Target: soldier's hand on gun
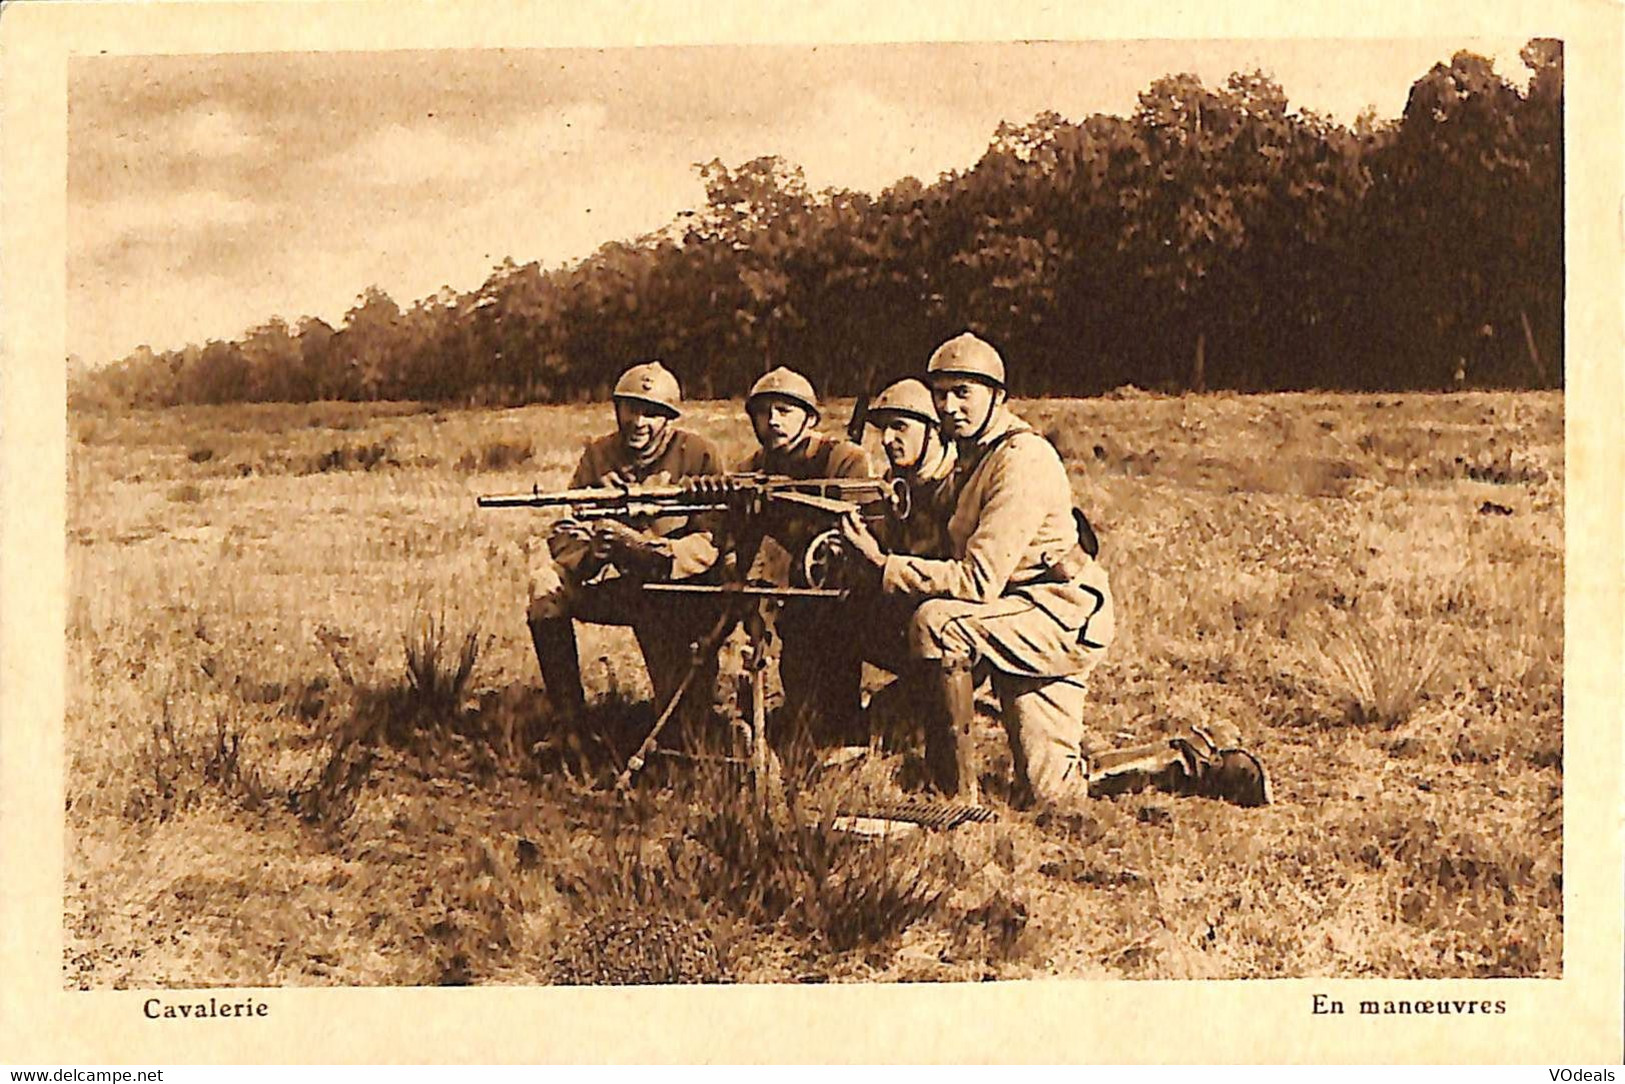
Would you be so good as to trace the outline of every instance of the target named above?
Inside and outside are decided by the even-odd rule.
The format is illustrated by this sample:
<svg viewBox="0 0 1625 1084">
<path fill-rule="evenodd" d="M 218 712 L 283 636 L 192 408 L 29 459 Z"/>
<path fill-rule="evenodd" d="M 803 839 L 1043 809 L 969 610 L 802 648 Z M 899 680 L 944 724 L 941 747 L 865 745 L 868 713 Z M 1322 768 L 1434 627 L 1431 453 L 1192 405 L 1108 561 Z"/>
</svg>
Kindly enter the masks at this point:
<svg viewBox="0 0 1625 1084">
<path fill-rule="evenodd" d="M 553 525 L 546 538 L 546 547 L 552 558 L 560 567 L 573 570 L 583 575 L 589 575 L 603 564 L 602 560 L 592 560 L 593 546 L 593 535 L 590 528 L 579 521 L 567 518 Z"/>
<path fill-rule="evenodd" d="M 611 561 L 619 552 L 628 547 L 631 541 L 639 537 L 639 533 L 626 525 L 613 520 L 604 520 L 594 526 L 591 536 L 592 554 L 600 561 Z"/>
<path fill-rule="evenodd" d="M 670 548 L 663 538 L 653 537 L 617 521 L 605 520 L 597 525 L 593 533 L 592 550 L 594 557 L 601 561 L 612 562 L 646 572 L 657 571 L 670 560 Z"/>
<path fill-rule="evenodd" d="M 840 519 L 839 525 L 842 535 L 853 551 L 860 555 L 872 565 L 879 566 L 884 564 L 886 555 L 879 542 L 870 531 L 858 510 L 847 511 Z"/>
</svg>

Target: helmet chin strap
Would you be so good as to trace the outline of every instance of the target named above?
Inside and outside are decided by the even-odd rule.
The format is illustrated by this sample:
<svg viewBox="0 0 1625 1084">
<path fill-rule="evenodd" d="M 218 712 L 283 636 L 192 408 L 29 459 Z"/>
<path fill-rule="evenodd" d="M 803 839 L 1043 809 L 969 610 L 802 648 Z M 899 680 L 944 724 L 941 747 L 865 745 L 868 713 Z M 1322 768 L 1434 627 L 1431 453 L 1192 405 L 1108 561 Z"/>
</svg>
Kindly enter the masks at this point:
<svg viewBox="0 0 1625 1084">
<path fill-rule="evenodd" d="M 788 440 L 781 451 L 781 454 L 789 454 L 800 448 L 807 440 L 814 426 L 813 416 L 809 413 L 805 413 L 800 427 L 796 434 Z"/>
<path fill-rule="evenodd" d="M 955 439 L 973 445 L 979 442 L 991 423 L 992 418 L 1002 404 L 1004 393 L 1002 389 L 995 389 L 988 411 L 974 433 L 968 436 Z"/>
<path fill-rule="evenodd" d="M 936 467 L 947 454 L 947 445 L 934 423 L 926 427 L 926 434 L 921 446 L 921 450 L 915 462 L 907 469 L 917 475 L 923 475 Z"/>
</svg>

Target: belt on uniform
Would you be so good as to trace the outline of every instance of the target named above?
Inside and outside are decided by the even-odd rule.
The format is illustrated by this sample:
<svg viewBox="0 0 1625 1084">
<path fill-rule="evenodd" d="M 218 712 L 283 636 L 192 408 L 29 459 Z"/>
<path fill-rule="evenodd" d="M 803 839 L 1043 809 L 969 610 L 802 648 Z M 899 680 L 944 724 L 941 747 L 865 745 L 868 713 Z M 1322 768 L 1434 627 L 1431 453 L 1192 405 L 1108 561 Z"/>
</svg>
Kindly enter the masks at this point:
<svg viewBox="0 0 1625 1084">
<path fill-rule="evenodd" d="M 1042 558 L 1047 574 L 1046 578 L 1048 582 L 1069 583 L 1083 575 L 1093 563 L 1093 559 L 1081 545 L 1075 544 L 1068 550 L 1058 555 L 1045 554 Z"/>
</svg>

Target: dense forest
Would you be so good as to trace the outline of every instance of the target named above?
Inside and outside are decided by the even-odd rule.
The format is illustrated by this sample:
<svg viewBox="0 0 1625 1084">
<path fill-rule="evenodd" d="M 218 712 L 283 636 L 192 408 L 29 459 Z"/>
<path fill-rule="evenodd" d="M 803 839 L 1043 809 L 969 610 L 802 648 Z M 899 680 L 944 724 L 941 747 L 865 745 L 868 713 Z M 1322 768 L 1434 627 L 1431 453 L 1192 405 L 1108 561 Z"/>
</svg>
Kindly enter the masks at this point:
<svg viewBox="0 0 1625 1084">
<path fill-rule="evenodd" d="M 801 369 L 830 394 L 853 394 L 920 366 L 937 342 L 968 327 L 998 344 L 1010 360 L 1017 395 L 1085 395 L 1128 384 L 1165 390 L 1390 389 L 1563 385 L 1564 225 L 1561 42 L 1535 39 L 1520 54 L 1532 74 L 1524 91 L 1465 51 L 1421 76 L 1398 120 L 1363 115 L 1350 127 L 1290 106 L 1282 88 L 1261 73 L 1233 74 L 1220 89 L 1183 74 L 1155 80 L 1129 117 L 1040 115 L 1024 125 L 1001 124 L 978 163 L 928 183 L 904 177 L 877 195 L 841 190 L 810 191 L 798 166 L 776 157 L 698 165 L 708 200 L 651 235 L 606 244 L 588 258 L 558 269 L 506 259 L 476 291 L 443 290 L 405 308 L 376 287 L 364 289 L 337 328 L 318 318 L 272 319 L 231 340 L 160 353 L 145 348 L 73 381 L 77 402 L 139 405 L 338 399 L 520 404 L 602 396 L 625 364 L 660 357 L 697 397 L 737 395 L 763 370 L 782 363 Z"/>
</svg>

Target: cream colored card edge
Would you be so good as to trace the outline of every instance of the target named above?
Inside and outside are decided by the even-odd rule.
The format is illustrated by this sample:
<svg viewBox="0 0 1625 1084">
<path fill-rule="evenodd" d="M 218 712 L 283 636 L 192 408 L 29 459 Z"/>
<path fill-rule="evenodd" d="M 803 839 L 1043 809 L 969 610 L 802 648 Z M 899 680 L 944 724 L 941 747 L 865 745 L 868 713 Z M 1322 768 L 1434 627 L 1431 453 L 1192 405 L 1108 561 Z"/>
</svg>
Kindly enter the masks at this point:
<svg viewBox="0 0 1625 1084">
<path fill-rule="evenodd" d="M 1109 11 L 1033 3 L 932 5 L 928 11 L 847 3 L 813 6 L 603 3 L 557 8 L 511 4 L 9 5 L 0 14 L 4 103 L 0 211 L 4 334 L 0 562 L 0 1061 L 14 1063 L 669 1061 L 1490 1062 L 1602 1063 L 1621 1058 L 1621 535 L 1620 469 L 1622 238 L 1621 8 L 1610 4 L 1381 4 L 1319 15 L 1302 3 L 1219 4 L 1199 15 L 1119 3 Z M 1249 982 L 1041 982 L 968 985 L 615 989 L 338 989 L 251 991 L 274 1011 L 251 1025 L 153 1023 L 141 1014 L 144 992 L 67 992 L 62 982 L 62 768 L 65 463 L 64 391 L 66 76 L 69 56 L 146 53 L 680 43 L 1138 38 L 1427 37 L 1527 36 L 1564 38 L 1568 127 L 1568 329 L 1567 476 L 1564 976 L 1560 979 L 1415 982 L 1315 979 Z M 1504 1017 L 1332 1019 L 1309 1011 L 1316 992 L 1353 1004 L 1362 998 L 1483 997 L 1507 1002 Z"/>
</svg>

